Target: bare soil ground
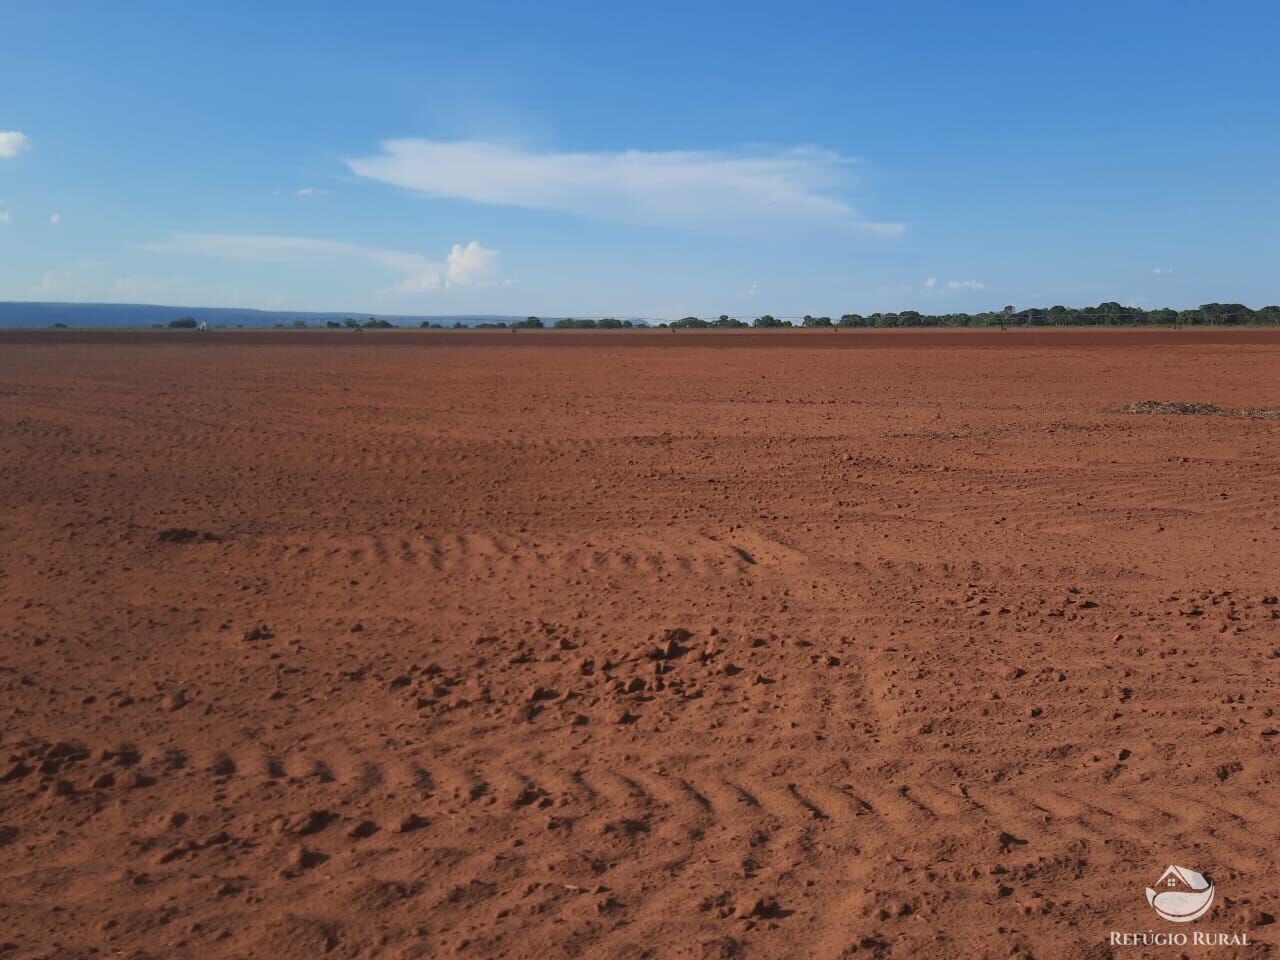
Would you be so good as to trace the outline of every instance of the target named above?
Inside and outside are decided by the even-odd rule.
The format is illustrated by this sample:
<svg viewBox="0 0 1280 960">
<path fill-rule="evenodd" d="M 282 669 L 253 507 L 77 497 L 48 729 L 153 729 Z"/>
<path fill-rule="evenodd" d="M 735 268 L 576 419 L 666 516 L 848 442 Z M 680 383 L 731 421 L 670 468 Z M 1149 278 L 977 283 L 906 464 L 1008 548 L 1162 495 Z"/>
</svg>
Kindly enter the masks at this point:
<svg viewBox="0 0 1280 960">
<path fill-rule="evenodd" d="M 0 957 L 995 957 L 1178 956 L 1179 950 L 1110 947 L 1109 931 L 1245 931 L 1258 946 L 1213 949 L 1213 957 L 1270 955 L 1280 883 L 1279 720 L 1280 422 L 1124 410 L 1146 399 L 1248 410 L 1280 408 L 1280 335 L 1269 331 L 878 334 L 76 334 L 0 335 Z M 1215 908 L 1194 926 L 1158 920 L 1143 893 L 1174 862 L 1215 880 Z"/>
</svg>

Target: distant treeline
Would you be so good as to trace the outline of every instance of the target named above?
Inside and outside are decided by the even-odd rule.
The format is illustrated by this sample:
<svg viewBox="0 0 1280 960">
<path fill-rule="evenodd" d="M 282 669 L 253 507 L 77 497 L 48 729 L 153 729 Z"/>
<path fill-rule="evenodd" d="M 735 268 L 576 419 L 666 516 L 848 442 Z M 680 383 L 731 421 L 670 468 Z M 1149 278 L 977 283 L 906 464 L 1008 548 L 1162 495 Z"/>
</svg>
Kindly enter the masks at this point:
<svg viewBox="0 0 1280 960">
<path fill-rule="evenodd" d="M 912 310 L 864 315 L 852 313 L 835 318 L 824 316 L 781 318 L 766 314 L 749 321 L 727 315 L 711 318 L 689 316 L 673 321 L 633 321 L 613 318 L 562 318 L 546 321 L 532 316 L 520 321 L 475 324 L 472 328 L 563 329 L 610 329 L 654 327 L 684 329 L 783 328 L 884 328 L 1089 326 L 1104 325 L 1127 326 L 1179 326 L 1280 324 L 1280 306 L 1268 306 L 1255 310 L 1242 304 L 1209 303 L 1193 309 L 1177 310 L 1166 308 L 1147 310 L 1106 301 L 1095 307 L 1073 308 L 1062 306 L 1017 310 L 1011 305 L 1000 310 L 977 313 L 925 314 Z M 422 327 L 440 327 L 423 322 Z"/>
<path fill-rule="evenodd" d="M 1255 310 L 1241 304 L 1208 303 L 1194 309 L 1180 310 L 1165 308 L 1146 310 L 1113 302 L 1105 302 L 1095 307 L 1073 308 L 1058 305 L 1047 308 L 1032 308 L 1020 310 L 1008 305 L 1001 310 L 978 313 L 925 314 L 912 310 L 864 315 L 849 313 L 837 318 L 807 315 L 802 318 L 782 318 L 766 315 L 754 319 L 751 323 L 724 315 L 714 319 L 688 317 L 662 325 L 679 328 L 730 328 L 751 326 L 757 328 L 818 327 L 872 328 L 959 327 L 1021 327 L 1123 325 L 1144 326 L 1280 324 L 1280 306 L 1268 306 Z"/>
<path fill-rule="evenodd" d="M 542 319 L 533 315 L 521 320 L 447 324 L 423 319 L 417 326 L 426 329 L 619 329 L 644 328 L 691 329 L 778 328 L 907 328 L 952 327 L 1143 326 L 1272 325 L 1280 325 L 1280 306 L 1266 306 L 1256 310 L 1239 303 L 1209 303 L 1193 309 L 1177 310 L 1166 308 L 1148 310 L 1106 301 L 1095 307 L 1073 308 L 1058 306 L 1017 310 L 1011 305 L 1000 310 L 977 313 L 925 314 L 912 310 L 864 315 L 849 313 L 839 317 L 811 316 L 781 318 L 766 314 L 749 321 L 725 315 L 709 319 L 691 316 L 672 321 L 621 320 L 613 317 Z M 389 320 L 371 317 L 364 321 L 353 318 L 317 320 L 316 325 L 332 329 L 392 329 L 399 325 Z M 277 328 L 307 329 L 311 326 L 305 318 L 273 324 Z M 196 328 L 196 319 L 187 316 L 168 322 L 170 328 Z"/>
<path fill-rule="evenodd" d="M 651 325 L 613 318 L 587 319 L 561 318 L 545 323 L 537 316 L 508 323 L 504 321 L 487 321 L 468 324 L 456 320 L 451 324 L 425 320 L 416 325 L 421 329 L 539 329 L 549 326 L 560 329 L 630 329 L 637 326 L 643 328 Z M 400 326 L 388 320 L 371 317 L 364 321 L 346 317 L 342 321 L 329 319 L 316 324 L 328 329 L 394 329 Z M 277 329 L 309 329 L 310 325 L 307 320 L 299 318 L 286 323 L 278 322 L 272 325 Z M 171 328 L 196 327 L 196 320 L 186 317 L 168 322 Z M 152 324 L 158 328 L 162 324 Z"/>
</svg>

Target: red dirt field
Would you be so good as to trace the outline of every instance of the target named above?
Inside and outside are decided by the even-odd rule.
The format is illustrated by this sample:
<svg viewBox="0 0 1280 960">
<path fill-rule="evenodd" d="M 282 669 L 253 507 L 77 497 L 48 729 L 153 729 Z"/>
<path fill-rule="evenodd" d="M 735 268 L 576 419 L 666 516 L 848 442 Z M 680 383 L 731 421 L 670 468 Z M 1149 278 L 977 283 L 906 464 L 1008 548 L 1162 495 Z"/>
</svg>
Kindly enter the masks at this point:
<svg viewBox="0 0 1280 960">
<path fill-rule="evenodd" d="M 1255 957 L 1274 954 L 1280 862 L 1278 795 L 1280 420 L 1122 413 L 1136 400 L 1206 401 L 1228 408 L 1280 407 L 1280 332 L 1263 330 L 873 333 L 81 333 L 0 333 L 0 958 L 588 957 Z M 1213 909 L 1195 924 L 1160 920 L 1144 894 L 1171 863 L 1202 872 L 1216 884 Z M 1251 946 L 1113 946 L 1113 931 L 1247 936 Z"/>
</svg>

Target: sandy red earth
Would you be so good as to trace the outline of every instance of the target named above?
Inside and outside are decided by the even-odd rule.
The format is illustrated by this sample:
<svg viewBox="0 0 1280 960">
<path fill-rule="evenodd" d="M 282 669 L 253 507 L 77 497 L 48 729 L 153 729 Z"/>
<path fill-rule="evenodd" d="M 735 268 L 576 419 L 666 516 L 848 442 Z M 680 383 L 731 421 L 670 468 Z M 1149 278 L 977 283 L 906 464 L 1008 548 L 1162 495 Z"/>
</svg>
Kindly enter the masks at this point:
<svg viewBox="0 0 1280 960">
<path fill-rule="evenodd" d="M 1279 887 L 1280 420 L 1123 413 L 1143 399 L 1280 407 L 1280 333 L 1186 331 L 845 334 L 56 333 L 0 334 L 0 957 L 656 957 L 1254 957 L 1272 954 Z M 1171 863 L 1205 874 L 1216 885 L 1213 909 L 1192 925 L 1161 921 L 1144 894 Z M 1244 934 L 1253 945 L 1200 948 L 1113 946 L 1112 933 Z"/>
</svg>

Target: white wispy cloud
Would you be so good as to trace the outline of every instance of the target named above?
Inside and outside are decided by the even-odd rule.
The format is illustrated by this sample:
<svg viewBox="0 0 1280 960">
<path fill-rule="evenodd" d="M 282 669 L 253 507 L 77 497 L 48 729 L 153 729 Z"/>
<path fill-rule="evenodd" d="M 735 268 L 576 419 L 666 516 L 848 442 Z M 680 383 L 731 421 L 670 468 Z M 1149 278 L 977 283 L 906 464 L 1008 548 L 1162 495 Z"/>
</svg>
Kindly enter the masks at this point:
<svg viewBox="0 0 1280 960">
<path fill-rule="evenodd" d="M 1155 267 L 1152 272 L 1156 275 L 1173 275 L 1175 271 L 1171 268 L 1159 267 Z"/>
<path fill-rule="evenodd" d="M 49 218 L 49 222 L 56 225 L 61 222 L 62 217 L 60 213 L 54 212 Z"/>
<path fill-rule="evenodd" d="M 356 258 L 382 265 L 401 275 L 401 279 L 388 289 L 393 292 L 412 293 L 443 289 L 493 285 L 500 253 L 473 240 L 466 245 L 456 244 L 442 261 L 414 252 L 373 248 L 346 242 L 304 237 L 179 232 L 166 241 L 143 244 L 142 249 L 151 252 L 184 254 L 277 263 L 306 263 L 337 258 Z"/>
<path fill-rule="evenodd" d="M 36 297 L 41 298 L 52 296 L 71 296 L 75 291 L 71 270 L 50 270 L 46 271 L 42 276 L 38 285 L 33 288 L 33 293 Z"/>
<path fill-rule="evenodd" d="M 164 292 L 175 291 L 181 288 L 184 279 L 180 277 L 156 277 L 132 275 L 117 277 L 112 288 L 119 294 L 135 298 Z"/>
<path fill-rule="evenodd" d="M 461 199 L 481 203 L 557 211 L 610 222 L 677 227 L 718 227 L 784 220 L 824 220 L 846 222 L 877 233 L 896 234 L 903 231 L 903 224 L 866 220 L 837 193 L 849 183 L 854 159 L 815 147 L 736 153 L 705 151 L 540 153 L 488 142 L 472 141 L 444 142 L 421 139 L 384 140 L 381 154 L 349 160 L 346 165 L 358 176 L 404 188 L 429 197 Z"/>
<path fill-rule="evenodd" d="M 17 131 L 0 131 L 0 158 L 10 159 L 15 157 L 22 151 L 30 148 L 32 141 L 24 134 Z"/>
<path fill-rule="evenodd" d="M 9 223 L 12 219 L 11 212 L 7 209 L 5 200 L 0 199 L 0 223 Z"/>
<path fill-rule="evenodd" d="M 980 290 L 985 288 L 985 283 L 973 280 L 952 280 L 947 282 L 948 289 L 963 289 Z"/>
<path fill-rule="evenodd" d="M 923 286 L 927 290 L 932 290 L 936 288 L 938 281 L 936 277 L 928 277 L 924 282 Z"/>
<path fill-rule="evenodd" d="M 177 232 L 169 240 L 142 244 L 142 249 L 150 252 L 177 253 L 266 262 L 296 262 L 309 255 L 349 253 L 366 249 L 353 244 L 305 237 L 266 235 Z"/>
<path fill-rule="evenodd" d="M 303 187 L 296 190 L 295 193 L 296 197 L 304 198 L 321 195 L 326 192 L 323 188 Z"/>
</svg>

